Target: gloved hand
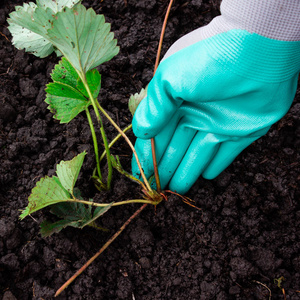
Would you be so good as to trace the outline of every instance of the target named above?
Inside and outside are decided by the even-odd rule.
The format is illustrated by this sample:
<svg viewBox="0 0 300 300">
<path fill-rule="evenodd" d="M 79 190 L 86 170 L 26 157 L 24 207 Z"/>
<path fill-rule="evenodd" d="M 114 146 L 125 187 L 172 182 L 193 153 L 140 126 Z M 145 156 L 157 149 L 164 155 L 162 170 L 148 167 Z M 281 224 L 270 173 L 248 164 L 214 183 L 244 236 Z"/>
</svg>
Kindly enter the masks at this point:
<svg viewBox="0 0 300 300">
<path fill-rule="evenodd" d="M 155 137 L 158 168 L 162 188 L 168 186 L 172 190 L 184 195 L 201 174 L 205 179 L 212 179 L 219 175 L 235 158 L 245 148 L 268 131 L 271 125 L 284 116 L 289 109 L 295 95 L 300 67 L 300 0 L 283 1 L 279 0 L 262 1 L 258 0 L 223 0 L 221 8 L 222 15 L 214 19 L 210 24 L 191 33 L 177 41 L 169 50 L 157 70 L 148 87 L 147 95 L 138 106 L 133 119 L 133 130 L 137 138 L 135 147 L 146 177 L 153 175 L 153 167 L 150 138 Z M 132 164 L 132 172 L 137 177 L 141 176 L 134 158 Z"/>
</svg>

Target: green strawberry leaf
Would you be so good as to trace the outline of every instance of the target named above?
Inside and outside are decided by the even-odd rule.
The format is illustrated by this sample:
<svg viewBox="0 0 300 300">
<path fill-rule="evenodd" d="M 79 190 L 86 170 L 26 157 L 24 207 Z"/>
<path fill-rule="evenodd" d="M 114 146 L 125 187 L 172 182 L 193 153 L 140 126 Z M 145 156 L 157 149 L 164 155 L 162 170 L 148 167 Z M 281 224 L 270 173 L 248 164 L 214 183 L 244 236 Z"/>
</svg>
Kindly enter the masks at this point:
<svg viewBox="0 0 300 300">
<path fill-rule="evenodd" d="M 48 37 L 55 47 L 59 49 L 68 60 L 81 74 L 85 74 L 88 70 L 92 69 L 109 60 L 119 52 L 119 47 L 115 45 L 117 42 L 114 38 L 114 34 L 110 30 L 110 24 L 106 23 L 103 15 L 97 15 L 93 9 L 87 9 L 82 5 L 76 5 L 76 7 L 70 8 L 65 8 L 60 12 L 57 13 L 53 21 L 53 25 L 48 31 Z"/>
<path fill-rule="evenodd" d="M 56 172 L 60 182 L 64 188 L 65 189 L 71 194 L 73 195 L 73 190 L 79 174 L 80 170 L 81 169 L 86 152 L 85 151 L 73 158 L 72 160 L 68 161 L 62 161 L 57 165 Z"/>
<path fill-rule="evenodd" d="M 97 98 L 99 94 L 101 86 L 101 75 L 96 68 L 92 70 L 89 70 L 86 74 L 86 79 L 89 87 L 93 96 L 93 98 Z M 80 90 L 84 95 L 84 96 L 88 98 L 89 96 L 83 83 L 79 78 L 77 85 L 78 90 Z"/>
<path fill-rule="evenodd" d="M 54 114 L 54 118 L 60 120 L 60 123 L 68 123 L 80 113 L 86 109 L 90 104 L 90 103 L 79 91 L 75 90 L 69 86 L 63 84 L 57 83 L 49 83 L 46 90 L 47 94 L 46 103 L 49 104 L 48 109 Z"/>
<path fill-rule="evenodd" d="M 51 77 L 54 83 L 55 82 L 60 83 L 76 88 L 77 82 L 79 78 L 79 76 L 75 69 L 72 66 L 68 61 L 67 59 L 63 57 L 59 63 L 55 65 L 54 69 L 52 70 Z"/>
<path fill-rule="evenodd" d="M 28 200 L 28 206 L 21 212 L 20 218 L 22 219 L 34 212 L 44 208 L 44 207 L 58 203 L 63 202 L 73 201 L 72 195 L 74 186 L 76 181 L 85 156 L 86 152 L 83 152 L 71 160 L 66 162 L 62 161 L 57 166 L 57 171 L 58 177 L 54 176 L 51 178 L 47 176 L 38 181 L 36 185 L 32 190 L 32 192 Z"/>
<path fill-rule="evenodd" d="M 50 8 L 55 14 L 58 12 L 62 11 L 64 7 L 68 7 L 70 8 L 81 2 L 81 0 L 50 0 L 52 1 L 46 0 L 37 0 L 36 2 L 38 7 L 40 7 L 44 9 Z"/>
<path fill-rule="evenodd" d="M 53 1 L 39 0 L 36 5 L 34 2 L 24 3 L 23 6 L 16 6 L 16 10 L 10 14 L 8 20 L 9 26 L 8 28 L 13 36 L 12 43 L 19 49 L 23 49 L 39 57 L 45 57 L 49 55 L 54 51 L 54 47 L 47 37 L 47 30 L 51 27 L 55 14 L 66 6 L 71 7 L 76 4 L 80 0 L 51 0 Z"/>
<path fill-rule="evenodd" d="M 25 51 L 30 53 L 38 57 L 42 58 L 46 57 L 51 54 L 54 50 L 54 48 L 52 44 L 46 39 L 44 37 L 29 30 L 13 23 L 11 23 L 9 27 L 8 27 L 13 37 L 12 42 L 15 47 L 20 50 L 25 49 Z"/>
<path fill-rule="evenodd" d="M 63 229 L 76 223 L 77 222 L 69 222 L 71 221 L 67 219 L 63 219 L 56 222 L 51 222 L 47 220 L 43 221 L 40 225 L 40 232 L 43 238 L 44 237 L 48 237 L 52 235 L 54 233 L 58 233 Z"/>
<path fill-rule="evenodd" d="M 113 203 L 105 207 L 97 207 L 92 213 L 92 207 L 79 203 L 59 203 L 52 206 L 50 212 L 62 219 L 56 222 L 52 223 L 48 221 L 44 221 L 41 225 L 41 235 L 44 237 L 50 236 L 51 234 L 60 232 L 63 229 L 68 226 L 71 226 L 77 228 L 82 228 L 86 226 L 90 226 L 95 228 L 105 230 L 95 224 L 95 220 L 98 218 L 110 209 Z"/>
<path fill-rule="evenodd" d="M 71 195 L 67 192 L 61 184 L 58 178 L 54 176 L 50 178 L 46 176 L 36 183 L 36 187 L 34 187 L 30 196 L 28 200 L 29 201 L 28 205 L 22 212 L 19 219 L 23 219 L 30 214 L 43 208 L 50 205 L 60 202 L 69 201 L 72 199 Z"/>
<path fill-rule="evenodd" d="M 68 123 L 80 113 L 86 109 L 91 103 L 84 85 L 74 67 L 63 57 L 59 64 L 56 65 L 51 75 L 54 82 L 47 85 L 46 91 L 47 93 L 45 102 L 49 104 L 48 109 L 54 114 L 54 118 L 60 120 L 61 123 Z M 95 68 L 94 70 L 88 71 L 86 75 L 87 83 L 94 98 L 97 98 L 101 85 L 101 76 Z"/>
</svg>

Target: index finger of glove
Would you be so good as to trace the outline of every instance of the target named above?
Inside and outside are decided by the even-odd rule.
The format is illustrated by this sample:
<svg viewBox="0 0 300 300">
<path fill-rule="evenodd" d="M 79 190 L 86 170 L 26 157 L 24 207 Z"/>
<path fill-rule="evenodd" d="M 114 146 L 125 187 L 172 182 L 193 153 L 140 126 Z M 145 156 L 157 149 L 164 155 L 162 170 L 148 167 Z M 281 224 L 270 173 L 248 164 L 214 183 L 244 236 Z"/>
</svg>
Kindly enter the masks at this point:
<svg viewBox="0 0 300 300">
<path fill-rule="evenodd" d="M 174 68 L 171 66 L 163 62 L 159 67 L 155 75 L 149 84 L 146 97 L 141 102 L 137 108 L 132 122 L 134 134 L 139 138 L 144 139 L 148 139 L 157 135 L 168 123 L 182 102 L 182 99 L 177 99 L 174 93 L 174 89 L 177 84 L 175 76 L 169 68 Z"/>
<path fill-rule="evenodd" d="M 146 178 L 148 178 L 153 175 L 154 170 L 153 163 L 152 153 L 151 140 L 149 139 L 141 139 L 137 138 L 135 145 L 135 149 L 140 162 L 142 168 L 145 174 Z M 178 122 L 179 116 L 177 113 L 168 124 L 155 138 L 156 157 L 158 162 L 159 162 L 173 135 L 176 129 L 177 124 Z M 137 178 L 141 179 L 141 175 L 134 155 L 132 161 L 132 174 Z"/>
</svg>

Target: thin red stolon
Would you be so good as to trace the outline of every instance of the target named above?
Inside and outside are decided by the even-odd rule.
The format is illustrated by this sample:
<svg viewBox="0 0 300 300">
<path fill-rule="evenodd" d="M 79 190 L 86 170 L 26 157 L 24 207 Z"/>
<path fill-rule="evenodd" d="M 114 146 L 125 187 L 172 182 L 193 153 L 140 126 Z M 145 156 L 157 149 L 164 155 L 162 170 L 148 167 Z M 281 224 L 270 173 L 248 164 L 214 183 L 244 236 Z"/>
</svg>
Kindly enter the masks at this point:
<svg viewBox="0 0 300 300">
<path fill-rule="evenodd" d="M 159 62 L 162 44 L 166 26 L 168 18 L 173 2 L 173 0 L 170 0 L 162 27 L 160 39 L 158 47 L 156 59 L 155 63 L 153 76 L 154 76 L 158 66 Z M 160 194 L 161 191 L 161 188 L 158 170 L 156 155 L 155 146 L 155 142 L 154 138 L 151 138 L 151 145 L 153 162 L 155 179 L 156 183 L 157 190 Z"/>
</svg>

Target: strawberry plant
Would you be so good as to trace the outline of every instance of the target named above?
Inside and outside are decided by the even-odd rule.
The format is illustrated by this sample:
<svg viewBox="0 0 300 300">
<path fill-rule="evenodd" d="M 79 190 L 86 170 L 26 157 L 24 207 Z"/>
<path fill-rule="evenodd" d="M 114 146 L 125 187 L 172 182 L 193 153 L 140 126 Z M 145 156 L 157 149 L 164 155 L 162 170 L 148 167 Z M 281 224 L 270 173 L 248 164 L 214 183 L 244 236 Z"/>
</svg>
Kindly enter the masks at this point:
<svg viewBox="0 0 300 300">
<path fill-rule="evenodd" d="M 46 87 L 46 102 L 49 109 L 60 123 L 69 123 L 80 113 L 85 112 L 90 127 L 94 148 L 96 164 L 92 177 L 96 187 L 100 191 L 110 189 L 113 169 L 114 168 L 140 185 L 142 193 L 142 198 L 109 203 L 95 203 L 92 199 L 84 200 L 81 195 L 80 191 L 75 185 L 87 152 L 82 152 L 69 161 L 61 161 L 56 167 L 56 176 L 42 178 L 37 183 L 29 197 L 27 206 L 20 215 L 21 219 L 50 205 L 52 211 L 60 220 L 53 223 L 45 221 L 41 224 L 41 236 L 48 236 L 59 231 L 68 226 L 82 228 L 87 225 L 98 228 L 95 221 L 112 207 L 130 203 L 144 203 L 141 207 L 128 219 L 120 229 L 100 250 L 96 255 L 65 284 L 66 286 L 84 270 L 124 229 L 148 204 L 157 205 L 167 197 L 160 190 L 157 168 L 154 164 L 156 184 L 158 191 L 152 189 L 142 169 L 134 147 L 125 132 L 132 127 L 130 125 L 122 131 L 103 108 L 99 102 L 98 97 L 101 86 L 101 75 L 96 68 L 114 57 L 120 51 L 114 35 L 110 30 L 110 24 L 106 23 L 103 15 L 97 15 L 93 9 L 87 9 L 77 0 L 37 0 L 36 4 L 31 2 L 18 7 L 8 16 L 9 29 L 13 37 L 12 41 L 15 46 L 42 58 L 47 56 L 54 52 L 62 58 L 51 73 L 52 82 L 48 83 Z M 111 155 L 110 148 L 120 137 L 124 138 L 132 150 L 141 173 L 142 180 L 137 179 L 122 168 L 119 158 Z M 106 117 L 119 133 L 109 144 L 102 121 L 102 116 Z M 130 98 L 129 105 L 130 110 L 133 114 L 138 104 L 146 96 L 146 90 L 142 90 L 140 94 L 136 94 Z M 98 143 L 95 126 L 91 116 L 91 108 L 94 112 L 105 149 L 100 157 Z M 105 156 L 108 168 L 106 181 L 103 178 L 100 163 Z M 155 153 L 153 146 L 153 155 L 155 165 Z M 172 0 L 169 6 L 168 13 L 171 6 Z M 166 23 L 166 18 L 163 31 Z"/>
<path fill-rule="evenodd" d="M 41 230 L 42 235 L 46 236 L 58 231 L 67 226 L 72 226 L 81 228 L 87 225 L 95 226 L 95 220 L 113 206 L 135 202 L 157 204 L 162 198 L 156 192 L 152 190 L 146 178 L 142 182 L 123 170 L 117 157 L 115 159 L 110 153 L 110 146 L 108 142 L 100 113 L 106 117 L 127 141 L 135 154 L 134 148 L 127 136 L 109 116 L 100 104 L 97 98 L 101 87 L 101 76 L 96 67 L 109 60 L 119 53 L 119 48 L 113 34 L 110 30 L 110 24 L 106 23 L 103 15 L 97 15 L 92 8 L 87 9 L 77 0 L 60 0 L 52 1 L 38 0 L 36 4 L 31 2 L 17 7 L 15 11 L 10 14 L 8 21 L 13 38 L 13 44 L 19 49 L 23 49 L 39 57 L 45 57 L 54 51 L 62 57 L 51 74 L 52 82 L 47 84 L 45 101 L 56 119 L 63 123 L 70 123 L 80 112 L 85 112 L 91 131 L 96 161 L 96 167 L 92 177 L 96 186 L 100 190 L 109 190 L 111 185 L 113 167 L 140 184 L 145 194 L 144 198 L 107 204 L 95 203 L 91 200 L 85 201 L 81 198 L 79 190 L 74 187 L 85 156 L 85 151 L 69 161 L 61 161 L 57 166 L 57 176 L 45 177 L 38 181 L 30 196 L 28 205 L 21 215 L 21 219 L 38 210 L 51 205 L 51 212 L 58 216 L 61 220 L 53 224 L 46 222 L 42 223 Z M 95 127 L 90 112 L 91 107 L 95 113 L 105 149 L 105 154 L 100 157 Z M 102 176 L 100 161 L 106 155 L 108 169 L 106 183 Z M 97 207 L 93 211 L 85 205 Z"/>
</svg>

